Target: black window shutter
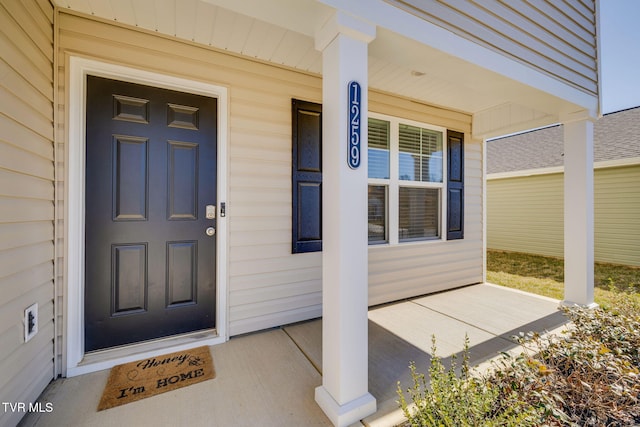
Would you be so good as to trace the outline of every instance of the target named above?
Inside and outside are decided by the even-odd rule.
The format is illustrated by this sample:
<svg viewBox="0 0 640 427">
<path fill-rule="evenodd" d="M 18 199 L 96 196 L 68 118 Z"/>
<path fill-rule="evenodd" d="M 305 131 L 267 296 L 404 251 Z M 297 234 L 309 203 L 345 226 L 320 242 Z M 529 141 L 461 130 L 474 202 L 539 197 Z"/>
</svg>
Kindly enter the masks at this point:
<svg viewBox="0 0 640 427">
<path fill-rule="evenodd" d="M 322 105 L 293 99 L 292 104 L 292 247 L 293 253 L 322 251 Z"/>
<path fill-rule="evenodd" d="M 464 134 L 462 133 L 448 130 L 447 133 L 448 161 L 447 176 L 447 240 L 463 239 L 464 225 Z"/>
</svg>

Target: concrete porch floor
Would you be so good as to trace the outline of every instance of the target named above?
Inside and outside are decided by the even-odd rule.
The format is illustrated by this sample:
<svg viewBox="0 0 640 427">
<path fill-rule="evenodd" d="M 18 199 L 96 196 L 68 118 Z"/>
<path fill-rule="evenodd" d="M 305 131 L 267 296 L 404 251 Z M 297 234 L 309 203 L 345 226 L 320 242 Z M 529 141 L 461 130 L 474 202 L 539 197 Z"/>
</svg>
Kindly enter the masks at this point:
<svg viewBox="0 0 640 427">
<path fill-rule="evenodd" d="M 314 401 L 314 389 L 322 383 L 321 319 L 232 338 L 226 343 L 211 347 L 216 374 L 215 379 L 96 413 L 97 406 L 108 376 L 109 370 L 53 381 L 40 397 L 40 402 L 51 402 L 54 412 L 29 414 L 21 421 L 20 426 L 178 426 L 331 426 L 329 421 Z M 450 355 L 461 351 L 466 333 L 470 341 L 471 365 L 477 365 L 518 346 L 511 337 L 519 332 L 552 330 L 567 322 L 558 308 L 558 301 L 489 284 L 481 284 L 371 308 L 369 312 L 369 390 L 377 398 L 378 412 L 356 424 L 375 427 L 395 425 L 403 420 L 396 403 L 396 383 L 400 380 L 404 388 L 410 384 L 409 361 L 415 361 L 420 372 L 428 372 L 431 336 L 436 335 L 438 355 L 446 361 Z"/>
</svg>

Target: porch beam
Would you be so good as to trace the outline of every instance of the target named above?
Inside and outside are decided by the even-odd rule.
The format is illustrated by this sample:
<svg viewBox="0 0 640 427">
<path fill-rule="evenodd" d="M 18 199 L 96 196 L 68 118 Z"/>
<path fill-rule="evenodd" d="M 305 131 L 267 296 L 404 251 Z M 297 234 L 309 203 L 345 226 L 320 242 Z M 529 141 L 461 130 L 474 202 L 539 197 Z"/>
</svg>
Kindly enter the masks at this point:
<svg viewBox="0 0 640 427">
<path fill-rule="evenodd" d="M 316 35 L 316 47 L 323 54 L 323 185 L 323 332 L 322 343 L 323 365 L 323 384 L 315 390 L 315 399 L 335 426 L 347 426 L 375 412 L 376 400 L 368 391 L 368 257 L 367 234 L 367 169 L 368 43 L 375 38 L 375 26 L 337 10 Z M 360 113 L 360 166 L 354 170 L 348 164 L 349 142 L 349 117 L 348 88 L 351 81 L 359 82 L 361 90 Z"/>
<path fill-rule="evenodd" d="M 564 147 L 564 270 L 564 305 L 597 306 L 594 302 L 594 174 L 593 170 L 594 146 L 593 125 L 596 118 L 585 111 L 563 117 Z"/>
</svg>

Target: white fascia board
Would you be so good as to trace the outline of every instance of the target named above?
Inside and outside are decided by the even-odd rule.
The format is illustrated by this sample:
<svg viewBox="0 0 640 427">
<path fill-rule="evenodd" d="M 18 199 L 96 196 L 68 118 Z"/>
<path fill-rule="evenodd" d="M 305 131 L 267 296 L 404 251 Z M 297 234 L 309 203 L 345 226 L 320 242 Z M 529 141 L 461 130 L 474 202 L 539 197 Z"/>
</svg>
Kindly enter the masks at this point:
<svg viewBox="0 0 640 427">
<path fill-rule="evenodd" d="M 485 47 L 394 6 L 381 0 L 317 0 L 324 4 L 360 17 L 376 25 L 439 50 L 506 77 L 532 87 L 579 106 L 576 110 L 587 109 L 594 117 L 598 112 L 598 97 L 590 94 L 543 73 L 531 67 Z"/>
<path fill-rule="evenodd" d="M 503 179 L 519 177 L 526 177 L 530 176 L 554 174 L 564 172 L 564 166 L 557 166 L 555 167 L 539 168 L 516 171 L 496 173 L 487 174 L 486 179 L 491 180 Z M 620 167 L 640 165 L 640 157 L 631 157 L 633 158 L 628 158 L 595 162 L 594 165 L 594 169 L 600 169 Z"/>
</svg>

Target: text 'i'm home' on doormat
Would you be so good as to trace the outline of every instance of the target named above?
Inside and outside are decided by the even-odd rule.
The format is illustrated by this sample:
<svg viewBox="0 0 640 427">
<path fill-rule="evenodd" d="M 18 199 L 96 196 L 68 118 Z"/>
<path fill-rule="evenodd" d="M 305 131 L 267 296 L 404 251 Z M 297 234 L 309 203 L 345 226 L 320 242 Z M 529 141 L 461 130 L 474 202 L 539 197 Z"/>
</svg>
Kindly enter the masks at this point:
<svg viewBox="0 0 640 427">
<path fill-rule="evenodd" d="M 98 407 L 99 411 L 132 402 L 214 378 L 215 374 L 213 363 L 209 347 L 205 346 L 119 365 L 112 368 L 104 391 Z"/>
</svg>

